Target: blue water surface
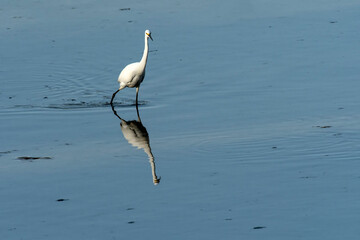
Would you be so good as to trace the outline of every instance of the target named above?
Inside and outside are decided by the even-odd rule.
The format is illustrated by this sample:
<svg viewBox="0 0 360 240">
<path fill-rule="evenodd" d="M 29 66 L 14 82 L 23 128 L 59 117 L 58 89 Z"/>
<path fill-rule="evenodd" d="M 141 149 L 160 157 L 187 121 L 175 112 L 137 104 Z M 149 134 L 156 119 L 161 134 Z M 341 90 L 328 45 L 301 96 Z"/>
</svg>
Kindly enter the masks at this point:
<svg viewBox="0 0 360 240">
<path fill-rule="evenodd" d="M 356 239 L 360 233 L 358 229 L 360 192 L 359 155 L 359 69 L 360 55 L 359 44 L 360 4 L 355 1 L 340 3 L 334 1 L 292 1 L 288 3 L 260 1 L 180 1 L 111 1 L 70 1 L 60 2 L 38 1 L 3 1 L 0 5 L 0 133 L 0 235 L 4 239 L 338 239 Z M 152 31 L 146 77 L 140 88 L 139 116 L 135 108 L 135 89 L 125 89 L 117 94 L 113 113 L 109 104 L 112 93 L 118 88 L 117 77 L 123 67 L 140 59 L 143 51 L 145 28 Z"/>
</svg>

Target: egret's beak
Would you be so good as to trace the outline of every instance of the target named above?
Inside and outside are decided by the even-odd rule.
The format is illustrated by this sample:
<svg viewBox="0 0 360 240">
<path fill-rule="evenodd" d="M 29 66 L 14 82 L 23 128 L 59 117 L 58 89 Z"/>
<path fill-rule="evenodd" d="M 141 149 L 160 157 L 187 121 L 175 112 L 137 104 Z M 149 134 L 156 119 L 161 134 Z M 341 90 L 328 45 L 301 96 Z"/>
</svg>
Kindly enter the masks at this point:
<svg viewBox="0 0 360 240">
<path fill-rule="evenodd" d="M 153 41 L 151 34 L 147 35 L 149 36 L 152 41 Z"/>
</svg>

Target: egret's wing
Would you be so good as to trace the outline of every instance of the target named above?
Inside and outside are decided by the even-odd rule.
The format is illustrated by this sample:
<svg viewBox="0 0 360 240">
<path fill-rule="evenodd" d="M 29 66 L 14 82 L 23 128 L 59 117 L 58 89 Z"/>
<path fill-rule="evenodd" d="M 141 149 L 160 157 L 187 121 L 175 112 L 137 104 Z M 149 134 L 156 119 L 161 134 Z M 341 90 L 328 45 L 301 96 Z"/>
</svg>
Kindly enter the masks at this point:
<svg viewBox="0 0 360 240">
<path fill-rule="evenodd" d="M 118 81 L 119 83 L 127 85 L 127 84 L 131 82 L 136 75 L 136 70 L 139 63 L 134 63 L 127 65 L 121 72 L 119 76 Z"/>
</svg>

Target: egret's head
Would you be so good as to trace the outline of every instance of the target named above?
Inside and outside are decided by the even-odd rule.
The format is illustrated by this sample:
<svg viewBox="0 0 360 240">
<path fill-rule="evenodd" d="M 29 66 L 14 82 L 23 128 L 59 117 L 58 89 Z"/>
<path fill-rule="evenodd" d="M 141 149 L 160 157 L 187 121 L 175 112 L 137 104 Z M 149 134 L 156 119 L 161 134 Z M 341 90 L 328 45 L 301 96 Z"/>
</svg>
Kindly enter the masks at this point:
<svg viewBox="0 0 360 240">
<path fill-rule="evenodd" d="M 151 34 L 150 30 L 146 30 L 145 33 L 145 35 L 146 37 L 151 39 L 152 40 L 153 40 Z"/>
</svg>

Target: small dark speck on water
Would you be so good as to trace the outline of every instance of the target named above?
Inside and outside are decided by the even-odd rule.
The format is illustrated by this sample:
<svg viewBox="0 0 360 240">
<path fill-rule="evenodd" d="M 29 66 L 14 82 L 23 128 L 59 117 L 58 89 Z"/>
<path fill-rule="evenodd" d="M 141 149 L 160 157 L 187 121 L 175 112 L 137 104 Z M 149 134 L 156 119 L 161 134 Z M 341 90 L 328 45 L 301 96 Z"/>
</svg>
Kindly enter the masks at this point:
<svg viewBox="0 0 360 240">
<path fill-rule="evenodd" d="M 277 149 L 277 147 L 275 146 L 273 147 L 271 148 L 273 149 Z"/>
<path fill-rule="evenodd" d="M 126 210 L 128 211 L 133 210 L 135 209 L 133 208 L 127 208 Z"/>
<path fill-rule="evenodd" d="M 227 218 L 223 220 L 229 221 L 233 220 L 231 219 L 233 218 Z"/>
<path fill-rule="evenodd" d="M 31 160 L 46 159 L 53 159 L 50 157 L 32 157 L 26 156 L 22 156 L 17 158 L 19 160 Z"/>
<path fill-rule="evenodd" d="M 303 179 L 306 179 L 317 178 L 314 176 L 304 176 L 299 178 Z"/>
<path fill-rule="evenodd" d="M 134 221 L 129 221 L 128 224 L 134 224 L 136 222 Z"/>
<path fill-rule="evenodd" d="M 337 23 L 337 21 L 330 21 L 330 23 L 333 23 L 331 24 L 336 23 Z"/>
<path fill-rule="evenodd" d="M 65 199 L 61 198 L 56 200 L 56 201 L 60 202 L 67 201 L 70 199 Z"/>
<path fill-rule="evenodd" d="M 118 10 L 123 11 L 128 11 L 132 9 L 128 8 L 121 8 Z"/>
<path fill-rule="evenodd" d="M 253 227 L 253 229 L 263 229 L 267 227 L 264 226 L 255 226 L 257 227 Z"/>
<path fill-rule="evenodd" d="M 315 126 L 318 128 L 331 128 L 332 126 L 327 125 L 325 126 Z"/>
</svg>

